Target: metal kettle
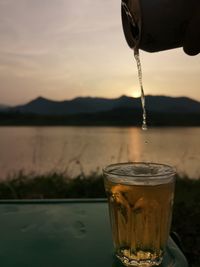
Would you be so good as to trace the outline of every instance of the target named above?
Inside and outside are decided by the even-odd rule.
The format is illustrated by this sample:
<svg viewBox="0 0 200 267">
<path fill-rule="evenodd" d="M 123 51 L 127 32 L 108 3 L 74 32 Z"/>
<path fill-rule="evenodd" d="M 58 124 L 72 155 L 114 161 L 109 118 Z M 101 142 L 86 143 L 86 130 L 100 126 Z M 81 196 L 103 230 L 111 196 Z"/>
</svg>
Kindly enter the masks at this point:
<svg viewBox="0 0 200 267">
<path fill-rule="evenodd" d="M 121 7 L 122 23 L 125 37 L 128 44 L 131 49 L 136 47 L 145 51 L 152 52 L 156 52 L 176 48 L 183 46 L 183 43 L 185 31 L 193 13 L 194 7 L 195 5 L 192 3 L 196 0 L 122 0 Z"/>
</svg>

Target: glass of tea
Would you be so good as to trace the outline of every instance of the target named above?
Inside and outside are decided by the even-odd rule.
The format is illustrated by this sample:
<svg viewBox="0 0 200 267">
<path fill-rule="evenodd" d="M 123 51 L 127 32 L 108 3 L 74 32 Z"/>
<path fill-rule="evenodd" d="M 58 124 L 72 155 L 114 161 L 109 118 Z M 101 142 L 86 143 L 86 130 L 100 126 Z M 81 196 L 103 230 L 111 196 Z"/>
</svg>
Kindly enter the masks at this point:
<svg viewBox="0 0 200 267">
<path fill-rule="evenodd" d="M 173 167 L 164 164 L 152 163 L 143 163 L 122 163 L 109 165 L 103 169 L 104 180 L 105 188 L 108 199 L 110 217 L 115 254 L 122 262 L 126 266 L 143 266 L 147 267 L 160 265 L 162 261 L 166 245 L 168 240 L 171 222 L 173 201 L 174 197 L 175 171 Z"/>
</svg>

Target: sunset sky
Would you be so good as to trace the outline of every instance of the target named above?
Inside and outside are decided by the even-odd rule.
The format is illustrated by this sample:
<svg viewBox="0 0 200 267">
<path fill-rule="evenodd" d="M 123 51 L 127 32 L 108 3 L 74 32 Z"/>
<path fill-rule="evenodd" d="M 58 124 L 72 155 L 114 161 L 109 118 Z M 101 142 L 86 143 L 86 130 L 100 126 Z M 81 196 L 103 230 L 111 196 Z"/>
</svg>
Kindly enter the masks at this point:
<svg viewBox="0 0 200 267">
<path fill-rule="evenodd" d="M 38 96 L 42 96 L 54 100 L 60 100 L 71 99 L 77 96 L 93 96 L 114 98 L 123 94 L 139 97 L 139 88 L 136 65 L 132 52 L 127 45 L 123 33 L 121 24 L 120 1 L 112 0 L 0 0 L 0 104 L 14 105 L 24 103 Z M 180 47 L 174 50 L 152 54 L 141 51 L 144 87 L 145 93 L 154 95 L 187 96 L 200 101 L 200 55 L 194 57 L 186 56 Z"/>
</svg>

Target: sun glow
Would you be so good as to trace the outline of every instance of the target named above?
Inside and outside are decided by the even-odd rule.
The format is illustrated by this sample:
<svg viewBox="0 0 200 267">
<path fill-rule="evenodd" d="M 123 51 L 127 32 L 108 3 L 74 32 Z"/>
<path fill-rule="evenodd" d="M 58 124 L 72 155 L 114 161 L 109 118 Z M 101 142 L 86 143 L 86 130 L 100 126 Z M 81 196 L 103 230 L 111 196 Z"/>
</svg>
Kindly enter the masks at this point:
<svg viewBox="0 0 200 267">
<path fill-rule="evenodd" d="M 141 97 L 141 93 L 139 89 L 131 89 L 130 93 L 130 97 L 131 96 L 135 98 Z"/>
</svg>

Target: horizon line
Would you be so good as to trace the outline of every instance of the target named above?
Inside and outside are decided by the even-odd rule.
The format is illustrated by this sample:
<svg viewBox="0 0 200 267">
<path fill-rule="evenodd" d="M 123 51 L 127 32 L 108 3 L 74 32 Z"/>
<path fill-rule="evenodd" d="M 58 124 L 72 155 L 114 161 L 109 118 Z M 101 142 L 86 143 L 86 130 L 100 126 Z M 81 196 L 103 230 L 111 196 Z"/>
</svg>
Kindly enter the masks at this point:
<svg viewBox="0 0 200 267">
<path fill-rule="evenodd" d="M 75 97 L 62 100 L 57 100 L 53 99 L 40 95 L 32 99 L 28 100 L 25 102 L 17 104 L 8 104 L 0 103 L 0 106 L 11 107 L 13 107 L 25 105 L 31 102 L 41 98 L 46 100 L 60 103 L 63 102 L 68 101 L 72 101 L 79 98 L 87 98 L 96 99 L 94 98 L 105 99 L 111 100 L 118 99 L 123 97 L 127 97 L 135 99 L 139 99 L 142 97 L 136 97 L 124 94 L 121 95 L 117 97 L 111 97 L 95 96 L 91 96 L 87 95 L 83 96 L 77 96 Z M 175 98 L 173 99 L 180 98 L 187 98 L 195 101 L 200 102 L 200 101 L 191 97 L 186 96 L 184 95 L 178 96 L 174 96 L 162 94 L 155 95 L 151 94 L 147 94 L 146 96 L 145 94 L 145 98 L 150 96 L 151 97 L 162 97 Z"/>
</svg>

